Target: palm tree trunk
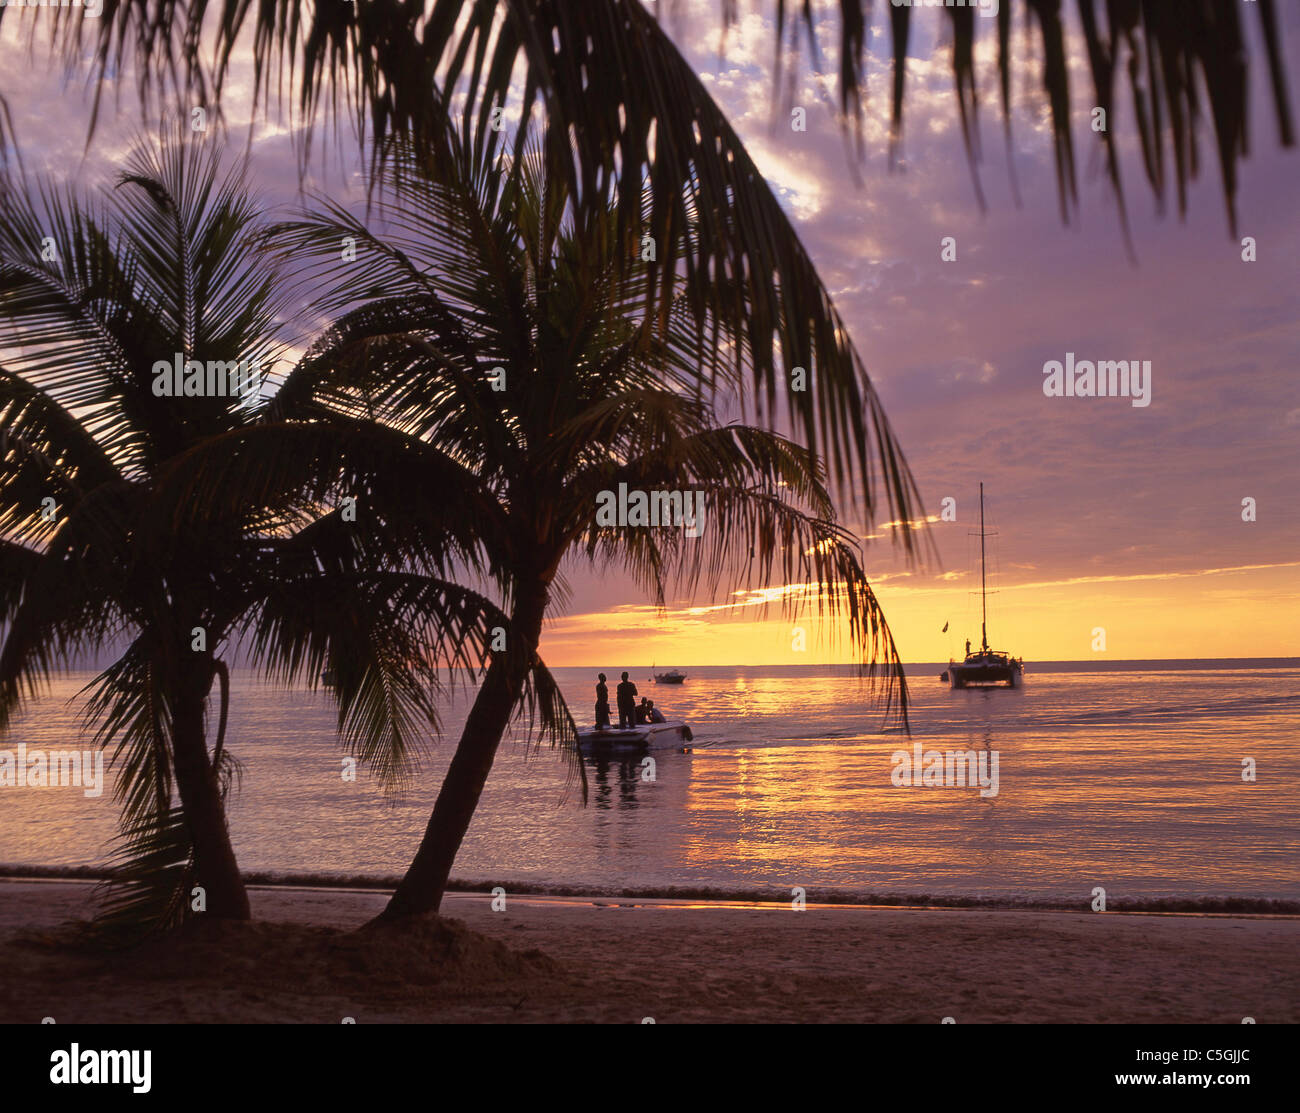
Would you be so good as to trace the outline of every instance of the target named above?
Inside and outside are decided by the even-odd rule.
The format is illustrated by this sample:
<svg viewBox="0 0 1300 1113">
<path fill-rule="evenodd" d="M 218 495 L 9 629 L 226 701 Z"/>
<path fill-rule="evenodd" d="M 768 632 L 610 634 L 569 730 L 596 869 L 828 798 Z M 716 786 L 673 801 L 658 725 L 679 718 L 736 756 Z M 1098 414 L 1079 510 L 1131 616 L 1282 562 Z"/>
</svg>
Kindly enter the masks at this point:
<svg viewBox="0 0 1300 1113">
<path fill-rule="evenodd" d="M 205 890 L 207 916 L 248 921 L 251 917 L 249 902 L 230 839 L 217 772 L 208 758 L 204 728 L 205 689 L 187 682 L 185 692 L 177 699 L 174 715 L 173 761 L 177 785 L 194 853 L 195 883 Z"/>
<path fill-rule="evenodd" d="M 537 582 L 520 591 L 511 620 L 506 650 L 494 659 L 477 694 L 414 860 L 378 920 L 391 921 L 438 912 L 450 872 L 476 809 L 501 740 L 513 714 L 536 653 L 549 593 L 547 583 Z"/>
</svg>

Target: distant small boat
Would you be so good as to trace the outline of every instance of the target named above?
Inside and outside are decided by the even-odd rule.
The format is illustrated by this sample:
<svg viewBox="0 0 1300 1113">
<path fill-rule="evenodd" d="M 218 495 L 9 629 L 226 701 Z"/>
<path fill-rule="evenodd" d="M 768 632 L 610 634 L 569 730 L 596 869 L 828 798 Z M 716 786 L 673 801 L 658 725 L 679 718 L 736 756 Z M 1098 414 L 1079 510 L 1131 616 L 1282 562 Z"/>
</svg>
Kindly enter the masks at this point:
<svg viewBox="0 0 1300 1113">
<path fill-rule="evenodd" d="M 329 687 L 335 687 L 337 684 L 337 675 L 335 671 L 331 669 L 325 669 L 320 674 L 320 679 L 323 684 Z"/>
<path fill-rule="evenodd" d="M 587 754 L 612 752 L 631 753 L 676 748 L 694 739 L 690 727 L 683 721 L 644 724 L 626 728 L 611 727 L 599 728 L 591 727 L 578 729 L 578 744 L 581 751 Z"/>
<path fill-rule="evenodd" d="M 682 684 L 687 677 L 686 673 L 674 669 L 661 673 L 654 674 L 655 683 L 670 684 Z"/>
<path fill-rule="evenodd" d="M 987 638 L 985 536 L 983 487 L 981 482 L 980 489 L 981 593 L 982 609 L 982 636 L 980 650 L 973 652 L 968 651 L 963 662 L 950 661 L 948 668 L 940 677 L 954 689 L 973 687 L 1019 687 L 1023 681 L 1023 659 L 1011 657 L 1007 652 L 990 650 Z"/>
</svg>

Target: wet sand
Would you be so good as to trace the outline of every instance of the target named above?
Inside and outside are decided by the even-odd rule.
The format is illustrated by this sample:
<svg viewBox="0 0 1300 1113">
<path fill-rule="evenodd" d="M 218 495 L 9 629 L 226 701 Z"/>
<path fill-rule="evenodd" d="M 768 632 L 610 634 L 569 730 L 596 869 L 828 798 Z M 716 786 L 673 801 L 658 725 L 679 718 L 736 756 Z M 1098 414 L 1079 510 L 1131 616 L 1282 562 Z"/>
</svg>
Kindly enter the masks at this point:
<svg viewBox="0 0 1300 1113">
<path fill-rule="evenodd" d="M 424 923 L 401 931 L 357 932 L 386 903 L 384 893 L 253 888 L 254 925 L 198 925 L 193 932 L 127 952 L 103 953 L 72 944 L 72 924 L 93 914 L 93 886 L 79 882 L 0 881 L 0 1022 L 253 1022 L 567 1022 L 637 1023 L 756 1022 L 977 1023 L 1240 1023 L 1246 1015 L 1261 1023 L 1300 1023 L 1300 918 L 1130 915 L 1031 911 L 763 907 L 598 898 L 507 897 L 505 911 L 493 911 L 489 894 L 449 894 L 442 909 L 450 923 Z"/>
</svg>

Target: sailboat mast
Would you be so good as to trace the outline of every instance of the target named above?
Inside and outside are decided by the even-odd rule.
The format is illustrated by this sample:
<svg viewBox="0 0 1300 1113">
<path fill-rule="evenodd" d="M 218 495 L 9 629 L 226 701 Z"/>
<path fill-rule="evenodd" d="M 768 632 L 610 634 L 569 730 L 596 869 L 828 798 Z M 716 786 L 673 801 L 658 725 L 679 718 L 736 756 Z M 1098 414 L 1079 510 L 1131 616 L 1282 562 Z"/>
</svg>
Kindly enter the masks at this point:
<svg viewBox="0 0 1300 1113">
<path fill-rule="evenodd" d="M 986 627 L 986 581 L 984 509 L 983 486 L 981 481 L 980 486 L 980 525 L 981 547 L 981 588 L 982 610 L 982 650 L 987 651 L 988 647 Z"/>
</svg>

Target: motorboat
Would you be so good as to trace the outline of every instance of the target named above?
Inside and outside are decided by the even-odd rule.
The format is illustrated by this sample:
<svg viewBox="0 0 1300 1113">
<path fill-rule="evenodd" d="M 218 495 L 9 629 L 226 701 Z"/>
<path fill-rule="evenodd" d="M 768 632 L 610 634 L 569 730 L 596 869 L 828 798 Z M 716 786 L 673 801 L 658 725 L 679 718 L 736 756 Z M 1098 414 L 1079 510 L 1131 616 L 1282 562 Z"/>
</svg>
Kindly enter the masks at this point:
<svg viewBox="0 0 1300 1113">
<path fill-rule="evenodd" d="M 689 725 L 680 721 L 667 721 L 660 723 L 649 723 L 623 728 L 614 726 L 604 727 L 586 727 L 578 729 L 578 747 L 584 753 L 623 752 L 644 752 L 654 750 L 677 749 L 694 739 Z"/>
</svg>

